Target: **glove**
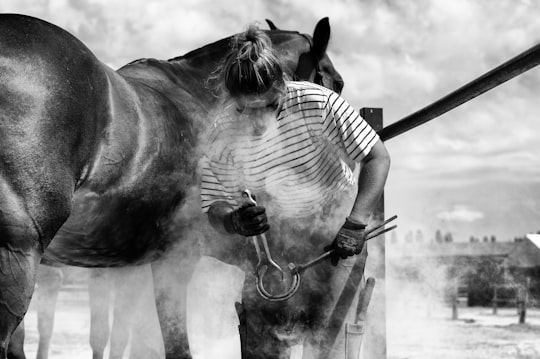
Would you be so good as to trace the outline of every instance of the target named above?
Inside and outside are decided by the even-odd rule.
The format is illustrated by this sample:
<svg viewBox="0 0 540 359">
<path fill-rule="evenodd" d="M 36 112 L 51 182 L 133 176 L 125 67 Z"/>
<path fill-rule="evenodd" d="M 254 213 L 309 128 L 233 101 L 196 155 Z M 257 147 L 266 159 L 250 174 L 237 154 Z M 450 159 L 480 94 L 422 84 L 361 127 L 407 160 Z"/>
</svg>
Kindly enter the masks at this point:
<svg viewBox="0 0 540 359">
<path fill-rule="evenodd" d="M 230 233 L 237 233 L 244 236 L 253 236 L 261 234 L 267 231 L 269 227 L 264 207 L 251 204 L 246 204 L 231 212 L 225 219 L 225 228 Z"/>
<path fill-rule="evenodd" d="M 361 253 L 363 248 L 366 236 L 365 230 L 367 225 L 361 223 L 355 222 L 347 218 L 344 224 L 338 232 L 332 244 L 324 248 L 325 251 L 333 250 L 333 251 L 330 257 L 332 265 L 336 266 L 340 258 L 344 259 L 350 256 Z"/>
</svg>

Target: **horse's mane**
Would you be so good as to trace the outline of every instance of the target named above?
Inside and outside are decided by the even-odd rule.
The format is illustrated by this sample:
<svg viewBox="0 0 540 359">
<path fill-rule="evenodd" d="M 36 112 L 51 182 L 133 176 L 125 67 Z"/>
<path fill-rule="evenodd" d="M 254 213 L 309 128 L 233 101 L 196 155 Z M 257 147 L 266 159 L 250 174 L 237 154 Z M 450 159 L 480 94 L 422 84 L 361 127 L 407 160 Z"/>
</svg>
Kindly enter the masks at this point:
<svg viewBox="0 0 540 359">
<path fill-rule="evenodd" d="M 234 35 L 228 37 L 203 46 L 194 50 L 187 52 L 186 54 L 171 58 L 167 60 L 159 60 L 152 58 L 142 58 L 134 60 L 123 66 L 125 66 L 149 62 L 167 62 L 192 61 L 201 56 L 206 56 L 210 53 L 214 53 L 228 49 L 230 45 L 230 41 Z M 309 36 L 304 36 L 297 31 L 283 30 L 263 30 L 274 40 L 278 43 L 282 42 L 282 38 L 291 36 L 289 35 L 299 35 L 306 38 L 309 42 Z"/>
<path fill-rule="evenodd" d="M 210 52 L 214 52 L 219 49 L 223 49 L 229 46 L 230 41 L 234 35 L 228 37 L 206 45 L 199 48 L 191 51 L 183 55 L 166 60 L 170 62 L 185 60 L 190 60 L 199 56 L 208 54 Z M 263 30 L 272 37 L 278 36 L 289 35 L 300 35 L 299 31 L 277 30 Z"/>
<path fill-rule="evenodd" d="M 233 36 L 228 37 L 203 46 L 194 50 L 190 51 L 183 55 L 168 59 L 167 62 L 173 62 L 185 60 L 190 60 L 194 58 L 199 56 L 208 54 L 210 52 L 214 52 L 218 50 L 225 49 L 229 46 L 230 41 Z"/>
</svg>

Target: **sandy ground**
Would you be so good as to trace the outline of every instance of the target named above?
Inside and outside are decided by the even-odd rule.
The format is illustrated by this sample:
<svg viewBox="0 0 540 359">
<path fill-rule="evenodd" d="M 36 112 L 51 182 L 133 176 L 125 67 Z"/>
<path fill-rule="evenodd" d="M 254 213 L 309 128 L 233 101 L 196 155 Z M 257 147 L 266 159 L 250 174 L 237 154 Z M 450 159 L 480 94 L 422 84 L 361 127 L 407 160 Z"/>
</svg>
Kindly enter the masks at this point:
<svg viewBox="0 0 540 359">
<path fill-rule="evenodd" d="M 388 359 L 395 359 L 489 359 L 540 359 L 540 309 L 528 309 L 526 325 L 519 325 L 515 308 L 500 308 L 497 315 L 492 314 L 492 308 L 468 307 L 459 307 L 459 320 L 451 320 L 451 309 L 443 306 L 411 305 L 389 301 L 388 312 Z M 55 330 L 51 346 L 50 359 L 91 358 L 91 352 L 88 342 L 90 325 L 87 292 L 60 292 L 56 317 Z M 35 358 L 38 340 L 37 327 L 36 305 L 33 301 L 26 318 L 26 326 L 27 332 L 25 346 L 28 358 Z"/>
<path fill-rule="evenodd" d="M 389 323 L 388 328 L 388 359 L 395 359 L 496 359 L 535 359 L 540 358 L 540 309 L 528 309 L 526 324 L 518 324 L 518 316 L 515 308 L 499 308 L 496 316 L 491 308 L 471 307 L 473 308 L 461 307 L 458 311 L 458 320 L 451 320 L 451 308 L 445 307 L 431 308 L 429 313 L 426 306 L 399 310 L 394 309 L 388 312 Z"/>
<path fill-rule="evenodd" d="M 89 344 L 90 320 L 90 315 L 88 303 L 88 296 L 87 292 L 73 292 L 61 291 L 58 298 L 57 308 L 55 316 L 55 322 L 54 331 L 51 343 L 51 349 L 49 357 L 52 359 L 83 358 L 92 358 L 92 353 Z M 28 312 L 25 318 L 25 351 L 28 358 L 35 358 L 39 338 L 37 330 L 37 304 L 34 296 Z"/>
</svg>

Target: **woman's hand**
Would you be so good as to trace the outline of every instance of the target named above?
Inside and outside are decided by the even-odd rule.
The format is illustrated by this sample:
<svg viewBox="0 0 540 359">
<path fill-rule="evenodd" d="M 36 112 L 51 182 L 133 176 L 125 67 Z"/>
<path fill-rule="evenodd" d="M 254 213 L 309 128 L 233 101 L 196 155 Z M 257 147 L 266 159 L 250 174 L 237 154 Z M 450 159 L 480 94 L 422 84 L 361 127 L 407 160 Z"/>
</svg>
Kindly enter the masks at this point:
<svg viewBox="0 0 540 359">
<path fill-rule="evenodd" d="M 231 212 L 226 220 L 225 225 L 226 230 L 230 233 L 236 233 L 245 236 L 253 236 L 261 234 L 267 231 L 269 228 L 265 207 L 250 204 L 246 204 Z"/>
<path fill-rule="evenodd" d="M 332 244 L 326 247 L 324 251 L 333 250 L 333 252 L 330 257 L 332 265 L 336 266 L 340 258 L 344 259 L 350 256 L 361 253 L 366 239 L 366 232 L 365 234 L 366 225 L 351 220 L 347 218 L 344 224 L 338 232 Z"/>
</svg>

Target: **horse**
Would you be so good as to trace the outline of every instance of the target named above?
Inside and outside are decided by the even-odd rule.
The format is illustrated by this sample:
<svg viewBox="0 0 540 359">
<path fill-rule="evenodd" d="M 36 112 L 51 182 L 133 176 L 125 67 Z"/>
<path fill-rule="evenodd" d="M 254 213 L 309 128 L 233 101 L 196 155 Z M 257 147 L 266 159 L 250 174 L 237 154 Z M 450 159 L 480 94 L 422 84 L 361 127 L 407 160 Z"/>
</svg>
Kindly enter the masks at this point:
<svg viewBox="0 0 540 359">
<path fill-rule="evenodd" d="M 0 18 L 0 156 L 0 325 L 0 358 L 6 358 L 11 335 L 25 315 L 34 290 L 35 277 L 41 258 L 60 264 L 88 267 L 117 267 L 151 263 L 158 314 L 165 345 L 166 358 L 190 358 L 185 328 L 185 286 L 198 256 L 197 244 L 202 232 L 198 190 L 199 135 L 211 122 L 208 118 L 219 100 L 207 84 L 207 79 L 228 51 L 230 38 L 222 39 L 181 56 L 167 60 L 141 59 L 114 70 L 103 63 L 80 41 L 68 32 L 48 22 L 30 16 L 1 13 Z M 272 30 L 268 33 L 283 62 L 285 71 L 292 77 L 317 81 L 339 92 L 344 82 L 326 54 L 330 33 L 328 17 L 317 23 L 312 37 L 295 31 Z"/>
</svg>

